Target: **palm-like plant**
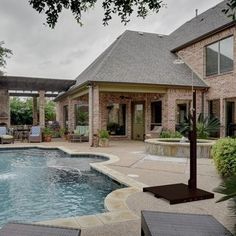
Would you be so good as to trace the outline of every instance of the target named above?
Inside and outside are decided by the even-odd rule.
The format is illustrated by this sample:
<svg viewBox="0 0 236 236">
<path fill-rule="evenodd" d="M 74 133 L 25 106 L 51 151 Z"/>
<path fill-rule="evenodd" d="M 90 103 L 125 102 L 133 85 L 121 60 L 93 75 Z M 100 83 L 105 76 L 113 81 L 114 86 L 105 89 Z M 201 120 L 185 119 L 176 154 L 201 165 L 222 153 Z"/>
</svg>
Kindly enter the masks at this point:
<svg viewBox="0 0 236 236">
<path fill-rule="evenodd" d="M 219 130 L 220 126 L 220 122 L 218 118 L 214 117 L 209 117 L 211 116 L 204 117 L 202 113 L 201 113 L 198 118 L 196 126 L 197 132 L 197 137 L 201 139 L 205 139 L 209 137 L 211 133 L 216 132 Z M 192 124 L 192 120 L 186 117 L 185 116 L 185 121 L 180 125 L 180 129 L 179 132 L 183 134 L 186 134 L 191 128 Z"/>
</svg>

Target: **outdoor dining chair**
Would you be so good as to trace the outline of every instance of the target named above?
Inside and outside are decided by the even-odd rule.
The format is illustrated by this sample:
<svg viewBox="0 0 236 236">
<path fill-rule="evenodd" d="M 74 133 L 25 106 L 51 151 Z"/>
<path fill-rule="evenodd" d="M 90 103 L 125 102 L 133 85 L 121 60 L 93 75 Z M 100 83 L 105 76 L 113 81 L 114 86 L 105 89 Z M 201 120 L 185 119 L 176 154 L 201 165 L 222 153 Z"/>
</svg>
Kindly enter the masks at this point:
<svg viewBox="0 0 236 236">
<path fill-rule="evenodd" d="M 29 136 L 29 142 L 42 142 L 42 131 L 40 126 L 32 126 L 31 129 Z"/>
<path fill-rule="evenodd" d="M 14 143 L 14 137 L 12 135 L 8 135 L 7 132 L 7 128 L 5 126 L 1 126 L 3 127 L 0 127 L 0 136 L 1 144 L 6 143 Z"/>
</svg>

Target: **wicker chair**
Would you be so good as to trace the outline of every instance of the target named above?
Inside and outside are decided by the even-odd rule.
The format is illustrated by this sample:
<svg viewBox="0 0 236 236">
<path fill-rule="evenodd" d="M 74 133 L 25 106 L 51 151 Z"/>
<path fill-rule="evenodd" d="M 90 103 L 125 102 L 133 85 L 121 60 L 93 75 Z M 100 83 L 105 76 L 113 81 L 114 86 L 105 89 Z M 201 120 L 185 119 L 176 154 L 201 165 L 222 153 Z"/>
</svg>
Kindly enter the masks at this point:
<svg viewBox="0 0 236 236">
<path fill-rule="evenodd" d="M 1 144 L 6 143 L 14 143 L 14 137 L 12 135 L 8 135 L 7 132 L 7 128 L 5 126 L 1 126 L 3 127 L 0 127 L 0 134 Z"/>
<path fill-rule="evenodd" d="M 29 136 L 29 142 L 42 142 L 42 131 L 40 126 L 32 126 L 31 129 Z"/>
</svg>

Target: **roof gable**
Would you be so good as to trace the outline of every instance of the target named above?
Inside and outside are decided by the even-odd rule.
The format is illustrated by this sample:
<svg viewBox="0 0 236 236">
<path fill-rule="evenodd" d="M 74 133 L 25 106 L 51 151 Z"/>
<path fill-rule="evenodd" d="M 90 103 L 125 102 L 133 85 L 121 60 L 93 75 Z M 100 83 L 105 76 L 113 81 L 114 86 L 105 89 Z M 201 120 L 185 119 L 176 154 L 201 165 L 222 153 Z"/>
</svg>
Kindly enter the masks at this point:
<svg viewBox="0 0 236 236">
<path fill-rule="evenodd" d="M 170 42 L 168 36 L 146 33 L 142 33 L 134 31 L 126 31 L 112 44 L 84 71 L 77 77 L 77 87 L 87 81 L 108 82 L 151 84 L 181 86 L 191 86 L 192 82 L 191 77 L 191 71 L 185 64 L 181 65 L 176 65 L 172 62 L 177 58 L 174 54 L 170 52 Z M 194 76 L 194 86 L 203 87 L 207 86 L 203 81 L 196 76 Z"/>
<path fill-rule="evenodd" d="M 227 0 L 226 0 L 222 2 L 211 8 L 199 15 L 188 21 L 182 25 L 180 27 L 170 34 L 170 36 L 172 43 L 171 51 L 176 51 L 202 38 L 206 37 L 214 32 L 235 23 L 232 19 L 222 12 L 222 10 L 226 8 Z"/>
</svg>

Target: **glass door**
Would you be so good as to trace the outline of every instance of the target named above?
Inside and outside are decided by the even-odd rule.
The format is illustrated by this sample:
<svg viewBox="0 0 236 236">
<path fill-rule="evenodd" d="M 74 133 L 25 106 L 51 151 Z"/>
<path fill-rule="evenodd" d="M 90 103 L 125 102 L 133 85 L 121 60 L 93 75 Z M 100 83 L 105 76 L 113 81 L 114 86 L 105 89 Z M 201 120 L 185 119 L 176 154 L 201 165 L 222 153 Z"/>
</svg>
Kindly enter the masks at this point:
<svg viewBox="0 0 236 236">
<path fill-rule="evenodd" d="M 145 132 L 144 125 L 145 124 L 144 119 L 144 102 L 135 102 L 137 103 L 133 103 L 132 108 L 133 108 L 132 115 L 132 139 L 137 140 L 144 140 L 144 136 Z"/>
</svg>

